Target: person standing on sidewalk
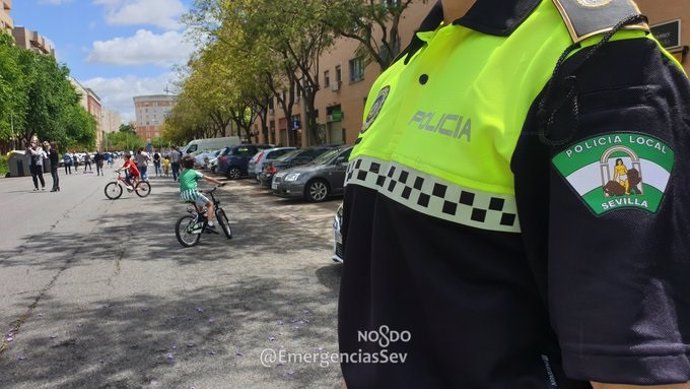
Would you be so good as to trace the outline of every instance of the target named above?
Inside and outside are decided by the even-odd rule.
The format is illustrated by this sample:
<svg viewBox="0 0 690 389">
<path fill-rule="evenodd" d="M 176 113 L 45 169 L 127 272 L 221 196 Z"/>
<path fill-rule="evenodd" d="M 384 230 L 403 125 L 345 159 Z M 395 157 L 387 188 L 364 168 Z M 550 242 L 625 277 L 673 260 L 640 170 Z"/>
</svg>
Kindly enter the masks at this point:
<svg viewBox="0 0 690 389">
<path fill-rule="evenodd" d="M 344 249 L 338 308 L 338 335 L 342 360 L 342 372 L 348 389 L 689 389 L 690 382 L 690 84 L 682 66 L 655 38 L 632 0 L 439 0 L 401 55 L 373 83 L 365 104 L 362 127 L 351 154 L 346 177 L 341 231 Z"/>
<path fill-rule="evenodd" d="M 50 162 L 50 167 L 52 179 L 53 183 L 51 191 L 52 192 L 60 191 L 58 171 L 59 165 L 59 156 L 55 142 L 48 143 L 46 140 L 43 145 L 48 152 L 48 158 Z"/>
</svg>

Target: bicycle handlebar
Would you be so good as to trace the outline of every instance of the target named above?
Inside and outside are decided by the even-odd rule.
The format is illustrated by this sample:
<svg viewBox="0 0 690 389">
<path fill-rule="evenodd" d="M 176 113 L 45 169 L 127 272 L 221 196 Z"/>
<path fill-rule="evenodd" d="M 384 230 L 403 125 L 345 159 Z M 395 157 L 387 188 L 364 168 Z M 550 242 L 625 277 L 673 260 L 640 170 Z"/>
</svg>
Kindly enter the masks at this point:
<svg viewBox="0 0 690 389">
<path fill-rule="evenodd" d="M 212 194 L 220 187 L 225 186 L 225 183 L 222 183 L 215 186 L 211 189 L 205 190 L 200 192 L 208 194 Z"/>
</svg>

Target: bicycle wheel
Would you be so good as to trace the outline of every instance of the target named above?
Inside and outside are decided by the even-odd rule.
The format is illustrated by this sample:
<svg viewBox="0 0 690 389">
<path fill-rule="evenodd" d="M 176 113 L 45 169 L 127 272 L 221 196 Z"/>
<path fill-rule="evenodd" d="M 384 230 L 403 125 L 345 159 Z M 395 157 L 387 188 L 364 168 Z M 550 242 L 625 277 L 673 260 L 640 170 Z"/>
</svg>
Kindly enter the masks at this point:
<svg viewBox="0 0 690 389">
<path fill-rule="evenodd" d="M 142 198 L 147 196 L 150 194 L 151 188 L 149 182 L 145 181 L 139 181 L 141 182 L 137 183 L 134 189 L 137 195 Z"/>
<path fill-rule="evenodd" d="M 121 196 L 123 192 L 123 189 L 116 181 L 108 183 L 105 187 L 104 192 L 107 198 L 113 200 L 117 199 Z"/>
<path fill-rule="evenodd" d="M 195 218 L 192 216 L 182 216 L 177 222 L 175 228 L 175 234 L 178 241 L 182 246 L 187 247 L 191 247 L 195 245 L 199 242 L 203 228 L 195 229 Z"/>
<path fill-rule="evenodd" d="M 232 233 L 228 218 L 227 217 L 223 209 L 217 209 L 216 212 L 216 218 L 218 222 L 218 223 L 228 239 L 232 239 Z"/>
</svg>

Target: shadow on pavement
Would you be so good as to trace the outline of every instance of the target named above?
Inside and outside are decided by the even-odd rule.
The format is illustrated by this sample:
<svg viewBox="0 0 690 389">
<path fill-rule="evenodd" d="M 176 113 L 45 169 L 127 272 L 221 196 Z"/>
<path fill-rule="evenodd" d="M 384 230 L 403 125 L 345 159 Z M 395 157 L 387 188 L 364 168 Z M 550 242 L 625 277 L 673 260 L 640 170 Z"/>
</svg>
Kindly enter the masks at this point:
<svg viewBox="0 0 690 389">
<path fill-rule="evenodd" d="M 328 263 L 332 246 L 329 235 L 322 236 L 323 228 L 296 228 L 292 218 L 276 219 L 267 210 L 243 211 L 243 217 L 233 218 L 239 208 L 250 204 L 232 191 L 223 191 L 220 197 L 230 219 L 234 237 L 228 241 L 223 235 L 203 236 L 199 246 L 183 249 L 175 239 L 174 226 L 177 219 L 185 215 L 186 205 L 179 201 L 174 182 L 163 183 L 156 180 L 150 197 L 137 202 L 114 200 L 105 215 L 97 218 L 98 226 L 89 233 L 65 233 L 58 229 L 51 234 L 26 236 L 17 249 L 0 251 L 0 269 L 19 266 L 58 271 L 92 265 L 92 261 L 112 260 L 114 271 L 102 287 L 118 282 L 119 262 L 130 264 L 164 261 L 179 265 L 180 289 L 164 294 L 117 291 L 114 297 L 105 299 L 71 298 L 69 304 L 61 301 L 48 291 L 18 333 L 10 351 L 0 356 L 0 389 L 83 388 L 106 389 L 165 388 L 336 388 L 341 373 L 338 364 L 274 364 L 267 368 L 260 364 L 261 349 L 285 350 L 296 353 L 337 352 L 335 308 L 341 266 Z M 324 265 L 320 267 L 288 262 L 306 250 L 311 253 L 322 249 Z M 192 279 L 197 271 L 214 281 L 203 284 L 203 279 L 192 286 L 185 284 L 185 277 Z M 27 296 L 18 305 L 28 308 L 37 296 Z M 156 213 L 146 213 L 146 206 L 156 201 Z M 9 323 L 0 323 L 4 332 Z"/>
</svg>

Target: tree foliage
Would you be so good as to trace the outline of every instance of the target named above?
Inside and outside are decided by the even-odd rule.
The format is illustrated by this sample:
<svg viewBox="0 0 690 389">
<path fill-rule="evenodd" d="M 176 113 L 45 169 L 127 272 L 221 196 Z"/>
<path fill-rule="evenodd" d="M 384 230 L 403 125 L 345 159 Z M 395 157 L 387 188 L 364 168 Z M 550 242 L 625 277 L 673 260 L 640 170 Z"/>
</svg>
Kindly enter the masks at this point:
<svg viewBox="0 0 690 389">
<path fill-rule="evenodd" d="M 372 61 L 378 64 L 381 70 L 385 70 L 400 53 L 402 45 L 399 29 L 400 23 L 404 13 L 412 4 L 415 0 L 365 0 L 358 1 L 348 0 L 323 0 L 322 5 L 324 10 L 319 14 L 322 23 L 329 25 L 334 29 L 337 35 L 353 39 L 359 42 L 357 53 L 368 63 Z M 417 0 L 416 2 L 427 3 L 427 0 Z"/>
<path fill-rule="evenodd" d="M 296 96 L 301 95 L 304 99 L 307 118 L 307 130 L 311 143 L 321 143 L 321 138 L 316 130 L 315 119 L 314 97 L 319 90 L 319 57 L 333 42 L 333 32 L 315 17 L 321 6 L 321 0 L 285 0 L 278 2 L 270 0 L 197 0 L 193 9 L 187 17 L 187 22 L 208 37 L 208 44 L 199 57 L 203 67 L 196 67 L 196 62 L 192 63 L 189 81 L 199 74 L 204 74 L 203 69 L 213 69 L 213 76 L 224 79 L 212 83 L 217 88 L 222 89 L 224 101 L 231 110 L 233 123 L 243 137 L 248 138 L 252 121 L 258 116 L 262 122 L 262 132 L 267 133 L 267 114 L 270 98 L 276 97 L 285 117 L 290 119 Z M 191 86 L 186 84 L 185 90 Z"/>
<path fill-rule="evenodd" d="M 318 144 L 326 140 L 317 125 L 316 96 L 321 88 L 319 81 L 319 57 L 332 46 L 336 37 L 347 37 L 360 42 L 357 54 L 367 62 L 375 61 L 384 70 L 401 51 L 399 24 L 405 10 L 415 1 L 426 3 L 427 0 L 196 0 L 184 19 L 201 49 L 189 63 L 182 86 L 181 97 L 165 125 L 167 139 L 184 140 L 202 136 L 214 136 L 231 123 L 232 132 L 248 140 L 252 122 L 260 121 L 265 140 L 269 138 L 268 117 L 270 108 L 281 109 L 283 117 L 290 121 L 298 98 L 304 111 L 299 113 L 302 117 L 302 125 L 308 144 Z M 272 107 L 273 98 L 279 106 Z"/>
<path fill-rule="evenodd" d="M 106 134 L 105 147 L 107 151 L 132 151 L 144 146 L 144 141 L 134 133 L 127 131 L 122 131 L 122 125 L 119 132 L 111 133 Z"/>
<path fill-rule="evenodd" d="M 96 122 L 90 114 L 79 104 L 80 98 L 69 80 L 69 69 L 63 65 L 58 64 L 53 57 L 39 54 L 14 46 L 9 36 L 0 33 L 0 146 L 5 149 L 10 146 L 21 147 L 19 140 L 28 139 L 35 134 L 42 140 L 56 141 L 63 147 L 93 148 L 95 142 Z"/>
</svg>

